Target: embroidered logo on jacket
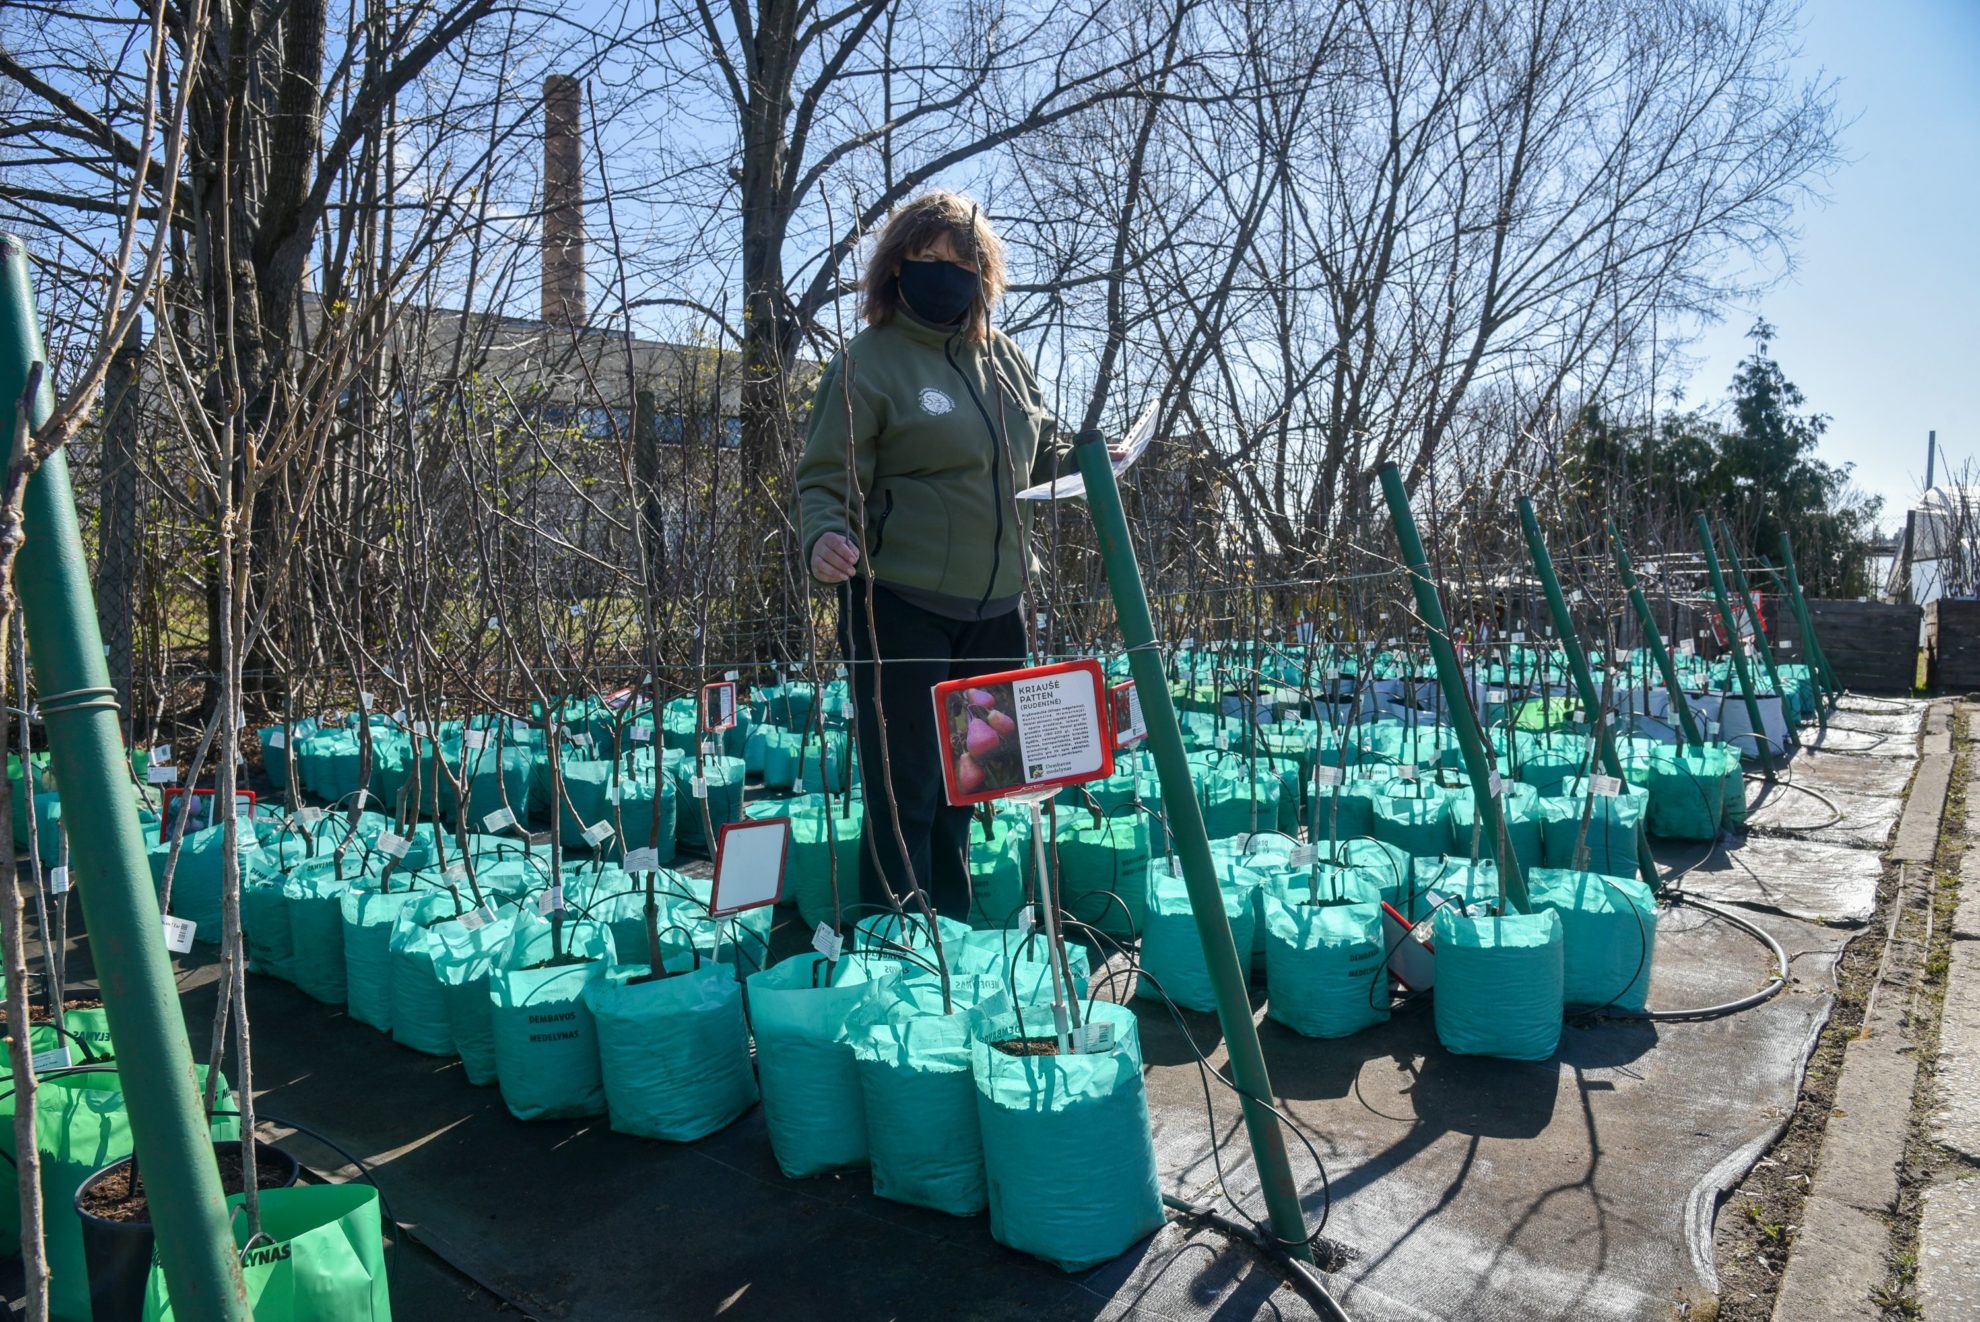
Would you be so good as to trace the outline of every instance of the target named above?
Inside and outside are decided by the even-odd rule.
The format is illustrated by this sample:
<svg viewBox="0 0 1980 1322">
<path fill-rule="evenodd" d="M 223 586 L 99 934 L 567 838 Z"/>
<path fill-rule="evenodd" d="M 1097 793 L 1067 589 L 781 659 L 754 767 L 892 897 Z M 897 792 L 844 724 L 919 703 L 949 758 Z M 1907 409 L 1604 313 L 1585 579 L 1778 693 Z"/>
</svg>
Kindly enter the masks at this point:
<svg viewBox="0 0 1980 1322">
<path fill-rule="evenodd" d="M 918 401 L 924 412 L 933 415 L 941 415 L 952 411 L 955 406 L 953 399 L 941 390 L 931 387 L 925 387 L 919 392 Z"/>
</svg>

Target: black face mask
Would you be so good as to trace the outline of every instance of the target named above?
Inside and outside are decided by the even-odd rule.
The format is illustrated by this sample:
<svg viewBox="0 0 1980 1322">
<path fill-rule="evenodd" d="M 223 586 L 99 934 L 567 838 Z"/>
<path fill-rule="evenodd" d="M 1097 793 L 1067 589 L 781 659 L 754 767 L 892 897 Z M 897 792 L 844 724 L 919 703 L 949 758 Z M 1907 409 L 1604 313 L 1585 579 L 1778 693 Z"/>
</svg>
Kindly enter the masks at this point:
<svg viewBox="0 0 1980 1322">
<path fill-rule="evenodd" d="M 908 260 L 903 261 L 899 279 L 900 293 L 912 312 L 927 322 L 937 325 L 952 325 L 962 321 L 979 295 L 980 281 L 978 275 L 955 263 L 941 260 Z"/>
</svg>

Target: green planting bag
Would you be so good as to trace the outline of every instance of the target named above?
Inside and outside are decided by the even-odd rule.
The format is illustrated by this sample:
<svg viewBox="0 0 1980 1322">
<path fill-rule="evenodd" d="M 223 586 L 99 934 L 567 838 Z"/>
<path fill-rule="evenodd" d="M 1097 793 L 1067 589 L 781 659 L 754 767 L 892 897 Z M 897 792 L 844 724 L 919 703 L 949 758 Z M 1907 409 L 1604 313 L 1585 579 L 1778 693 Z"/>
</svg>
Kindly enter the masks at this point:
<svg viewBox="0 0 1980 1322">
<path fill-rule="evenodd" d="M 1547 801 L 1532 785 L 1504 780 L 1500 804 L 1508 838 L 1522 870 L 1542 866 L 1544 854 L 1544 827 L 1547 820 Z M 1448 852 L 1469 858 L 1472 852 L 1474 828 L 1480 857 L 1496 855 L 1497 843 L 1479 823 L 1475 796 L 1468 790 L 1449 797 L 1447 808 L 1451 838 Z"/>
<path fill-rule="evenodd" d="M 367 886 L 346 888 L 341 897 L 345 967 L 346 1007 L 351 1018 L 388 1033 L 392 1030 L 392 978 L 391 941 L 393 929 L 403 911 L 422 896 L 400 883 L 402 888 L 388 893 Z"/>
<path fill-rule="evenodd" d="M 262 1190 L 259 1195 L 263 1234 L 248 1247 L 246 1218 L 239 1210 L 245 1195 L 231 1195 L 228 1200 L 249 1303 L 255 1322 L 391 1322 L 391 1306 L 378 1191 L 366 1183 L 333 1185 L 306 1185 Z M 163 1269 L 154 1263 L 147 1284 L 143 1322 L 166 1322 L 174 1316 Z"/>
<path fill-rule="evenodd" d="M 565 958 L 582 962 L 551 964 L 553 945 L 551 922 L 526 908 L 517 914 L 510 938 L 489 979 L 492 1028 L 500 1090 L 509 1111 L 519 1120 L 574 1118 L 602 1114 L 606 1109 L 595 1022 L 583 996 L 586 987 L 614 959 L 610 933 L 600 925 L 579 921 L 564 924 Z"/>
<path fill-rule="evenodd" d="M 903 958 L 910 953 L 921 956 L 925 962 L 933 963 L 934 942 L 930 934 L 927 919 L 917 912 L 901 913 L 888 911 L 861 918 L 855 926 L 852 943 L 854 950 L 884 958 Z M 946 955 L 953 960 L 972 930 L 965 924 L 937 914 L 936 928 Z"/>
<path fill-rule="evenodd" d="M 1378 892 L 1360 872 L 1334 871 L 1320 891 L 1321 904 L 1312 904 L 1309 887 L 1301 881 L 1284 880 L 1263 896 L 1269 1017 L 1306 1037 L 1329 1038 L 1343 1037 L 1390 1018 L 1383 919 Z"/>
<path fill-rule="evenodd" d="M 760 800 L 744 809 L 748 819 L 789 816 L 792 834 L 784 896 L 785 901 L 794 903 L 804 926 L 814 928 L 820 922 L 835 923 L 834 884 L 842 908 L 858 903 L 860 858 L 863 836 L 864 813 L 860 800 L 835 796 L 829 801 L 819 793 L 782 800 Z"/>
<path fill-rule="evenodd" d="M 1576 843 L 1582 840 L 1582 816 L 1585 804 L 1589 806 L 1585 843 L 1587 851 L 1586 870 L 1613 876 L 1631 875 L 1637 869 L 1638 839 L 1648 807 L 1648 795 L 1641 789 L 1627 784 L 1617 796 L 1590 795 L 1588 779 L 1564 782 L 1562 795 L 1548 801 L 1543 831 L 1543 857 L 1548 868 L 1574 868 L 1581 864 L 1576 855 Z"/>
<path fill-rule="evenodd" d="M 1180 1007 L 1201 1011 L 1215 1010 L 1215 996 L 1187 885 L 1164 866 L 1155 873 L 1142 935 L 1140 964 L 1152 978 L 1137 979 L 1137 994 L 1151 998 L 1164 994 Z M 1254 945 L 1256 874 L 1247 869 L 1225 866 L 1218 868 L 1219 892 L 1246 977 Z"/>
<path fill-rule="evenodd" d="M 1674 840 L 1709 841 L 1718 837 L 1726 804 L 1723 760 L 1707 750 L 1681 750 L 1663 749 L 1633 761 L 1627 772 L 1632 781 L 1642 784 L 1648 793 L 1647 829 L 1655 837 Z"/>
<path fill-rule="evenodd" d="M 1375 799 L 1385 793 L 1392 776 L 1391 767 L 1361 767 L 1347 773 L 1351 778 L 1338 785 L 1315 786 L 1308 812 L 1309 838 L 1317 840 L 1340 840 L 1373 839 L 1375 834 Z"/>
<path fill-rule="evenodd" d="M 975 930 L 962 939 L 964 967 L 1020 986 L 1041 977 L 1048 996 L 1051 988 L 1047 938 L 1041 928 L 1022 935 L 1013 928 L 992 930 Z M 1082 998 L 1087 995 L 1090 978 L 1090 963 L 1085 946 L 1067 941 L 1065 949 L 1073 983 L 1073 993 Z"/>
<path fill-rule="evenodd" d="M 1136 1019 L 1124 1005 L 1097 1001 L 1089 1009 L 1090 1022 L 1108 1024 L 1114 1034 L 1112 1048 L 1088 1055 L 1012 1056 L 992 1044 L 1018 1036 L 1015 1014 L 973 1012 L 971 1057 L 986 1174 L 992 1236 L 999 1242 L 1074 1272 L 1111 1260 L 1162 1226 L 1163 1214 L 1143 1080 Z"/>
<path fill-rule="evenodd" d="M 440 923 L 432 930 L 442 947 L 432 955 L 435 975 L 441 986 L 448 1022 L 448 1035 L 463 1064 L 467 1080 L 478 1087 L 497 1083 L 498 1073 L 489 982 L 496 960 L 507 947 L 513 932 L 515 912 L 506 909 L 491 919 L 478 912 L 470 921 L 456 920 Z"/>
<path fill-rule="evenodd" d="M 1218 766 L 1198 779 L 1197 789 L 1207 832 L 1214 839 L 1280 828 L 1280 804 L 1284 784 L 1276 772 L 1262 765 L 1254 779 L 1243 761 L 1234 759 Z M 1298 821 L 1296 807 L 1292 822 Z"/>
<path fill-rule="evenodd" d="M 344 1005 L 348 994 L 344 942 L 343 894 L 366 877 L 353 865 L 352 876 L 338 879 L 333 858 L 324 857 L 312 860 L 291 872 L 284 887 L 285 906 L 289 920 L 292 952 L 291 970 L 297 987 L 324 1004 Z"/>
<path fill-rule="evenodd" d="M 241 917 L 250 971 L 294 982 L 294 950 L 287 896 L 288 879 L 283 873 L 266 871 L 257 867 L 251 877 L 244 877 L 241 898 Z"/>
<path fill-rule="evenodd" d="M 223 824 L 186 832 L 173 875 L 167 913 L 196 923 L 196 939 L 202 942 L 218 942 L 222 934 L 221 901 L 224 859 Z M 170 842 L 152 841 L 147 850 L 155 888 L 163 898 L 165 869 L 171 847 Z M 246 875 L 259 849 L 252 828 L 244 821 L 238 823 L 237 842 L 242 874 Z"/>
<path fill-rule="evenodd" d="M 1070 917 L 1117 938 L 1130 939 L 1138 936 L 1145 918 L 1152 859 L 1151 818 L 1135 809 L 1093 823 L 1091 813 L 1060 813 L 1056 842 L 1058 881 L 1062 910 Z M 1048 860 L 1053 848 L 1048 822 Z"/>
<path fill-rule="evenodd" d="M 1644 1009 L 1653 966 L 1657 916 L 1656 902 L 1649 888 L 1633 877 L 1549 869 L 1534 869 L 1526 877 L 1531 908 L 1555 912 L 1561 923 L 1563 955 L 1563 998 L 1567 1004 L 1638 1011 Z"/>
<path fill-rule="evenodd" d="M 1518 770 L 1518 780 L 1535 788 L 1544 796 L 1558 795 L 1563 784 L 1580 776 L 1589 762 L 1582 742 L 1579 738 L 1567 741 L 1568 746 L 1538 753 L 1521 761 Z"/>
<path fill-rule="evenodd" d="M 706 785 L 705 794 L 698 796 L 694 793 L 695 762 L 691 757 L 682 760 L 674 769 L 677 836 L 680 845 L 712 853 L 714 848 L 709 832 L 719 835 L 722 825 L 741 819 L 745 772 L 741 759 L 722 757 L 706 759 L 704 765 Z"/>
<path fill-rule="evenodd" d="M 765 1118 L 777 1163 L 788 1177 L 801 1178 L 864 1166 L 868 1160 L 864 1105 L 848 1034 L 850 1016 L 870 997 L 884 993 L 899 971 L 899 962 L 851 954 L 832 964 L 813 952 L 792 956 L 748 978 L 748 1009 L 756 1040 L 758 1071 Z"/>
<path fill-rule="evenodd" d="M 1028 818 L 997 815 L 986 824 L 982 817 L 972 816 L 969 831 L 969 871 L 972 890 L 970 925 L 981 930 L 1007 927 L 1021 906 L 1032 867 L 1031 829 Z"/>
<path fill-rule="evenodd" d="M 1561 921 L 1553 910 L 1498 916 L 1468 916 L 1451 905 L 1437 909 L 1431 920 L 1436 955 L 1435 1022 L 1439 1042 L 1453 1053 L 1521 1060 L 1546 1060 L 1556 1052 L 1562 1027 L 1564 962 Z"/>
<path fill-rule="evenodd" d="M 612 1130 L 634 1136 L 687 1143 L 720 1130 L 748 1111 L 758 1098 L 740 989 L 729 969 L 695 959 L 695 968 L 655 981 L 634 981 L 648 972 L 646 964 L 618 966 L 586 985 L 584 996 L 596 1024 L 605 1095 Z"/>
<path fill-rule="evenodd" d="M 938 994 L 933 1011 L 865 1027 L 852 1036 L 855 1070 L 862 1093 L 874 1192 L 881 1197 L 958 1216 L 973 1216 L 986 1208 L 987 1197 L 966 1011 L 942 1016 Z"/>
<path fill-rule="evenodd" d="M 51 1317 L 61 1322 L 91 1322 L 92 1310 L 80 1219 L 75 1209 L 75 1194 L 82 1183 L 99 1169 L 132 1155 L 133 1147 L 123 1091 L 114 1072 L 54 1076 L 39 1081 L 35 1102 L 37 1143 L 40 1160 Z M 238 1119 L 223 1117 L 212 1121 L 211 1134 L 216 1140 L 239 1137 Z M 14 1152 L 11 1125 L 4 1144 L 10 1159 Z M 201 1065 L 196 1070 L 202 1087 L 208 1071 Z M 228 1096 L 223 1079 L 219 1096 Z M 15 1231 L 18 1239 L 18 1214 L 15 1210 Z"/>
<path fill-rule="evenodd" d="M 1452 850 L 1448 795 L 1426 787 L 1421 790 L 1377 795 L 1373 800 L 1374 835 L 1377 840 L 1393 845 L 1411 857 L 1441 855 Z"/>
<path fill-rule="evenodd" d="M 456 922 L 457 903 L 452 893 L 431 890 L 403 907 L 391 930 L 389 943 L 391 1030 L 394 1041 L 422 1053 L 445 1057 L 456 1055 L 445 993 L 435 962 L 445 948 L 436 929 L 442 922 Z"/>
</svg>

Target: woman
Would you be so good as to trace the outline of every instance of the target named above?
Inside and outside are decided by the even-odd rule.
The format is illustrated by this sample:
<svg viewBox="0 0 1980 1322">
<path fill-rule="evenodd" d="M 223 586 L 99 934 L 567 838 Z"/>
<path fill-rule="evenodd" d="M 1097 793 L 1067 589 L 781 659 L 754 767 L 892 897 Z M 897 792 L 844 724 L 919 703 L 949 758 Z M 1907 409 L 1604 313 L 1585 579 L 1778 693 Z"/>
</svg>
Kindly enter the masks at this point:
<svg viewBox="0 0 1980 1322">
<path fill-rule="evenodd" d="M 906 902 L 917 885 L 945 917 L 968 918 L 968 811 L 945 801 L 931 689 L 937 682 L 1019 667 L 1027 651 L 1021 609 L 1028 568 L 1030 503 L 1014 500 L 1015 491 L 1056 474 L 1067 452 L 1030 365 L 1014 343 L 990 325 L 990 314 L 1006 286 L 1003 248 L 973 201 L 937 190 L 896 210 L 880 235 L 863 276 L 861 310 L 867 325 L 830 364 L 816 394 L 797 476 L 804 555 L 816 580 L 841 586 L 839 639 L 852 679 L 866 808 L 860 888 L 867 903 Z"/>
</svg>

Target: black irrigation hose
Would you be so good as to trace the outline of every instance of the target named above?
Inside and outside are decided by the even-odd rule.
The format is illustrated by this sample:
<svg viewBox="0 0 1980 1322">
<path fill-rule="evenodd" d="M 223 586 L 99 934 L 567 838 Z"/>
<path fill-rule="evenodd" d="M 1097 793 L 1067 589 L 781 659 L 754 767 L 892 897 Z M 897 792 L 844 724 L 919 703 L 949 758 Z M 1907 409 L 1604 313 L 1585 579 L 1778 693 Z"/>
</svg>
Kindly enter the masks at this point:
<svg viewBox="0 0 1980 1322">
<path fill-rule="evenodd" d="M 1785 988 L 1789 974 L 1789 959 L 1779 941 L 1756 924 L 1725 907 L 1679 892 L 1673 892 L 1673 904 L 1687 904 L 1718 917 L 1744 931 L 1766 946 L 1775 957 L 1777 968 L 1775 975 L 1766 987 L 1745 997 L 1711 1006 L 1676 1010 L 1645 1009 L 1638 1011 L 1603 1010 L 1604 1017 L 1655 1022 L 1681 1022 L 1718 1018 L 1758 1006 L 1771 999 Z"/>
<path fill-rule="evenodd" d="M 1228 1234 L 1253 1244 L 1279 1265 L 1292 1277 L 1295 1288 L 1306 1297 L 1320 1315 L 1332 1322 L 1352 1322 L 1350 1316 L 1328 1291 L 1318 1272 L 1309 1264 L 1287 1252 L 1274 1238 L 1242 1224 L 1204 1205 L 1195 1204 L 1171 1195 L 1162 1194 L 1162 1204 L 1188 1219 L 1202 1221 Z"/>
</svg>

